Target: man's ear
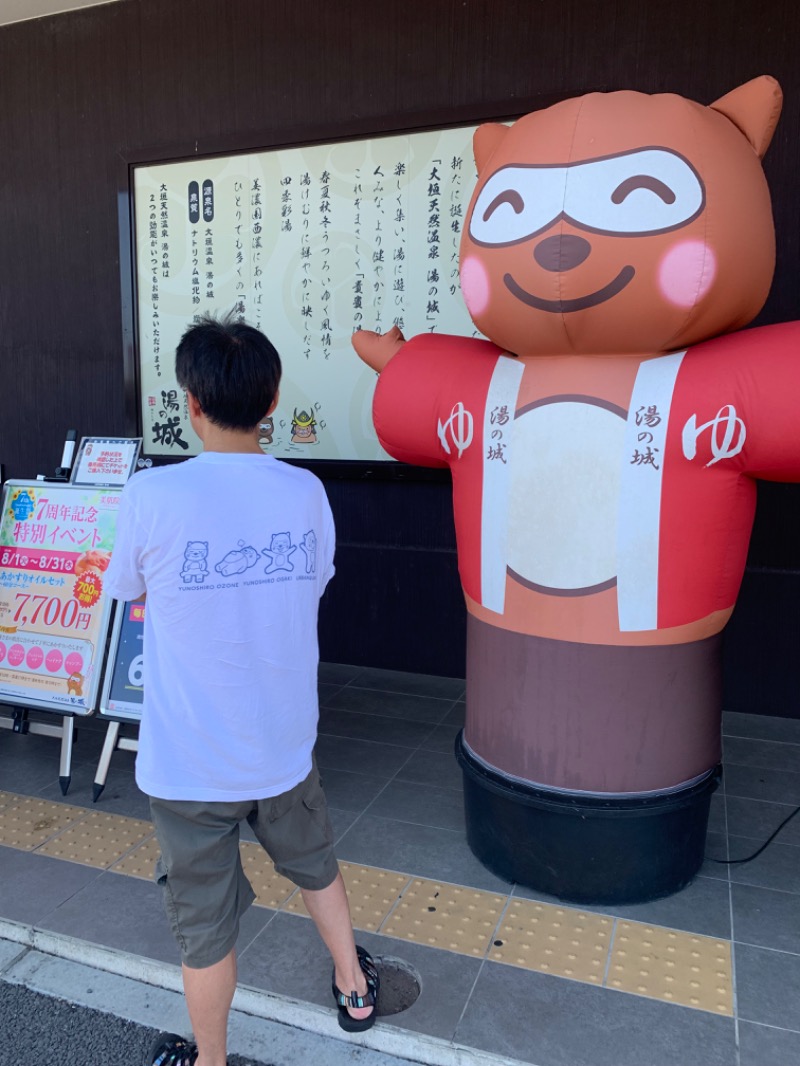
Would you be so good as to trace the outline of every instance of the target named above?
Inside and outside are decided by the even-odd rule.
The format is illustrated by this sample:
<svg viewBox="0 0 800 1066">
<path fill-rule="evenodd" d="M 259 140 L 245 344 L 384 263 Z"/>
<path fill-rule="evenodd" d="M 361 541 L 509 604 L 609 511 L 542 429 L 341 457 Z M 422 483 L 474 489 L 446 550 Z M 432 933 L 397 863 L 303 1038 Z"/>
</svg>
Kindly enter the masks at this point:
<svg viewBox="0 0 800 1066">
<path fill-rule="evenodd" d="M 204 442 L 207 423 L 204 413 L 200 404 L 196 397 L 187 388 L 186 393 L 188 411 L 191 427 L 200 440 Z"/>
<path fill-rule="evenodd" d="M 186 394 L 189 413 L 192 418 L 196 419 L 202 416 L 203 412 L 199 402 L 192 392 L 186 389 Z"/>
<path fill-rule="evenodd" d="M 280 396 L 280 390 L 278 389 L 275 394 L 273 401 L 269 409 L 266 413 L 265 418 L 271 416 L 276 409 L 277 408 Z"/>
</svg>

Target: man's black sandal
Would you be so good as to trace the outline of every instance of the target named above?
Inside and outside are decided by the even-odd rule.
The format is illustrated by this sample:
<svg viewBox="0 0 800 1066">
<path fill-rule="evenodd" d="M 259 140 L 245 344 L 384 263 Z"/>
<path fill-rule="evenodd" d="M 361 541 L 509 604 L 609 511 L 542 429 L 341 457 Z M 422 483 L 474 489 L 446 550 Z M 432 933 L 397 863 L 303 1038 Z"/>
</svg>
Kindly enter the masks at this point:
<svg viewBox="0 0 800 1066">
<path fill-rule="evenodd" d="M 347 1032 L 361 1032 L 370 1029 L 375 1021 L 380 980 L 377 968 L 371 956 L 361 946 L 356 947 L 359 964 L 367 983 L 367 993 L 361 997 L 354 989 L 349 995 L 343 994 L 336 984 L 335 968 L 332 977 L 332 991 L 338 1007 L 338 1022 L 340 1027 Z M 362 1019 L 356 1019 L 348 1012 L 347 1007 L 357 1009 L 373 1006 L 371 1014 Z"/>
<path fill-rule="evenodd" d="M 155 1039 L 144 1061 L 144 1066 L 194 1066 L 198 1056 L 198 1050 L 196 1045 L 173 1033 L 162 1032 Z"/>
</svg>

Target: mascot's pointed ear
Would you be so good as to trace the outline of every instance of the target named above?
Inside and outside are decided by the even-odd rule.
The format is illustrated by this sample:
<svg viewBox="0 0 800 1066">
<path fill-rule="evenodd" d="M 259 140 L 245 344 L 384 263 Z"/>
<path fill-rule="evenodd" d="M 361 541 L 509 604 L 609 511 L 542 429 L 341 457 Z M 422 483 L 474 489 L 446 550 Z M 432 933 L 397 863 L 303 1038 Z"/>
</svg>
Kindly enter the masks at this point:
<svg viewBox="0 0 800 1066">
<path fill-rule="evenodd" d="M 781 112 L 783 96 L 780 86 L 772 76 L 763 75 L 740 86 L 708 106 L 729 118 L 747 138 L 759 156 L 763 157 L 770 143 Z"/>
<path fill-rule="evenodd" d="M 504 125 L 495 123 L 487 123 L 478 127 L 473 138 L 473 146 L 474 156 L 478 173 L 482 173 L 487 162 L 508 132 L 508 128 Z"/>
</svg>

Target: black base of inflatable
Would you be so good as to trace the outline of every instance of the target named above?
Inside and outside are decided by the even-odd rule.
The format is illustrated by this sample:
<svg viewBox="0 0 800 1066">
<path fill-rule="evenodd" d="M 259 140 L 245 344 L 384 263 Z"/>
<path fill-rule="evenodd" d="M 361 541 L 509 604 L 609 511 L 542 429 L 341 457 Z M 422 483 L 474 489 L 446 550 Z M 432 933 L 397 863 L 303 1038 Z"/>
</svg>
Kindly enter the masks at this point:
<svg viewBox="0 0 800 1066">
<path fill-rule="evenodd" d="M 642 902 L 670 895 L 688 885 L 703 862 L 710 799 L 722 776 L 719 765 L 700 781 L 670 794 L 619 798 L 565 793 L 515 782 L 490 770 L 476 760 L 458 734 L 455 753 L 463 771 L 467 836 L 470 848 L 485 866 L 502 878 L 570 902 L 590 904 L 620 904 Z"/>
</svg>

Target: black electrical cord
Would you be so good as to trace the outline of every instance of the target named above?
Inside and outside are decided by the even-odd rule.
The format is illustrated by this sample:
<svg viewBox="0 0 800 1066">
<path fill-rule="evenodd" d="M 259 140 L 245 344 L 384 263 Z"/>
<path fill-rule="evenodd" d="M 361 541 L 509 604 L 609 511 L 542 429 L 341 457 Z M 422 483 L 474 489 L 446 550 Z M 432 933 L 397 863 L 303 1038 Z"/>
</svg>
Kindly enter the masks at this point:
<svg viewBox="0 0 800 1066">
<path fill-rule="evenodd" d="M 746 857 L 730 860 L 710 859 L 709 861 L 717 863 L 730 865 L 750 862 L 759 856 L 775 838 L 780 832 L 800 811 L 800 806 L 799 806 L 787 816 L 775 830 L 762 846 L 757 849 L 754 853 Z"/>
</svg>

